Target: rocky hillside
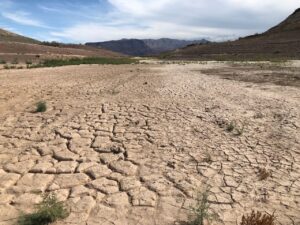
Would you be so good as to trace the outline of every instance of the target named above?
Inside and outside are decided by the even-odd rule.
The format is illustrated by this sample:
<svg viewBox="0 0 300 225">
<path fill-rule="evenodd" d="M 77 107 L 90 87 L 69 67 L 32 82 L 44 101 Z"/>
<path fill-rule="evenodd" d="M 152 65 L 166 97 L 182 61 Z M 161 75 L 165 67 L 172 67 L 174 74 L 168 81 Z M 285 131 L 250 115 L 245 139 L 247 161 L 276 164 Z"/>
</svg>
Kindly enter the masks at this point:
<svg viewBox="0 0 300 225">
<path fill-rule="evenodd" d="M 259 59 L 286 58 L 300 58 L 300 9 L 298 9 L 285 20 L 276 26 L 261 34 L 252 35 L 247 37 L 241 38 L 239 40 L 219 43 L 213 43 L 202 45 L 195 45 L 184 48 L 164 56 L 168 58 L 179 59 L 185 58 L 186 59 L 233 59 L 237 60 L 250 59 Z"/>
<path fill-rule="evenodd" d="M 100 47 L 125 54 L 135 56 L 140 56 L 153 55 L 168 51 L 171 51 L 180 48 L 185 47 L 192 44 L 199 43 L 208 43 L 208 41 L 203 39 L 201 40 L 193 41 L 179 40 L 173 39 L 164 38 L 160 39 L 125 39 L 114 41 L 100 42 L 90 43 L 86 43 L 86 45 L 91 46 Z"/>
</svg>

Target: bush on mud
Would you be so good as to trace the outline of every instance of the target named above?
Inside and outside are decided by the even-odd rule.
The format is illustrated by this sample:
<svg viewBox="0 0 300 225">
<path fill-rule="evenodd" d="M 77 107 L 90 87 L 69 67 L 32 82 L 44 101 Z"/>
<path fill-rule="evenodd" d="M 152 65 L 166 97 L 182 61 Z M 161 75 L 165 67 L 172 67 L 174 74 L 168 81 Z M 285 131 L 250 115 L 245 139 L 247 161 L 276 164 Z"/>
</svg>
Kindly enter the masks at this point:
<svg viewBox="0 0 300 225">
<path fill-rule="evenodd" d="M 36 112 L 46 112 L 47 108 L 46 102 L 42 101 L 41 101 L 37 103 L 36 106 Z"/>
<path fill-rule="evenodd" d="M 251 211 L 253 212 L 249 215 L 244 216 L 242 217 L 242 221 L 240 225 L 275 225 L 275 217 L 273 213 L 273 215 L 265 214 L 264 214 L 260 212 Z"/>
<path fill-rule="evenodd" d="M 204 225 L 206 221 L 207 222 L 211 222 L 219 219 L 218 214 L 214 213 L 211 208 L 208 200 L 209 194 L 209 190 L 208 188 L 203 192 L 198 194 L 196 201 L 196 205 L 192 207 L 191 208 L 192 213 L 190 222 L 187 223 L 187 225 Z"/>
<path fill-rule="evenodd" d="M 62 219 L 66 218 L 69 214 L 68 210 L 66 208 L 63 203 L 58 201 L 55 195 L 51 194 L 49 195 L 44 197 L 43 201 L 39 204 L 38 203 L 37 208 L 34 213 L 21 215 L 18 219 L 17 225 L 47 225 L 56 221 L 60 219 Z"/>
</svg>

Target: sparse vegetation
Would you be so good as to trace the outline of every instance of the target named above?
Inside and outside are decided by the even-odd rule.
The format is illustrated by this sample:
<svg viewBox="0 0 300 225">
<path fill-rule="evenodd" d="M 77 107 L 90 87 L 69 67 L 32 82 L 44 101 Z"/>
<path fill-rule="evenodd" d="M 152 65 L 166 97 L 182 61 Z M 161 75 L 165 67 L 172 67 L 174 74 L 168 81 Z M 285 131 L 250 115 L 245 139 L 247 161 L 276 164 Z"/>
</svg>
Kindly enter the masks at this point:
<svg viewBox="0 0 300 225">
<path fill-rule="evenodd" d="M 34 213 L 21 215 L 18 219 L 17 225 L 47 225 L 56 221 L 60 219 L 62 219 L 66 218 L 69 214 L 68 210 L 66 208 L 63 203 L 58 201 L 55 195 L 50 194 L 50 195 L 44 197 L 43 201 L 39 204 L 38 203 L 37 208 Z"/>
<path fill-rule="evenodd" d="M 242 219 L 242 223 L 241 221 L 240 225 L 275 225 L 275 218 L 274 214 L 270 215 L 268 214 L 264 214 L 260 212 L 251 211 L 253 212 L 249 215 L 243 216 Z"/>
<path fill-rule="evenodd" d="M 269 177 L 271 176 L 270 172 L 268 171 L 264 168 L 259 168 L 258 171 L 258 176 L 260 181 L 265 180 Z"/>
<path fill-rule="evenodd" d="M 196 205 L 192 207 L 191 208 L 192 213 L 191 217 L 191 221 L 186 224 L 191 225 L 204 225 L 206 221 L 207 222 L 211 222 L 215 220 L 218 220 L 218 215 L 211 210 L 210 204 L 208 200 L 209 194 L 209 189 L 207 189 L 203 192 L 198 194 L 196 201 Z"/>
<path fill-rule="evenodd" d="M 56 67 L 70 65 L 90 64 L 110 64 L 114 65 L 129 64 L 137 63 L 139 61 L 134 59 L 128 58 L 101 58 L 93 57 L 91 58 L 82 58 L 62 59 L 56 59 L 46 60 L 35 65 L 30 65 L 29 68 L 49 67 Z"/>
<path fill-rule="evenodd" d="M 46 112 L 47 108 L 46 102 L 42 101 L 41 101 L 37 103 L 36 106 L 36 112 Z"/>
<path fill-rule="evenodd" d="M 5 64 L 3 68 L 6 69 L 16 69 L 16 66 L 15 65 L 11 65 Z"/>
<path fill-rule="evenodd" d="M 236 123 L 233 121 L 231 121 L 227 126 L 226 130 L 229 132 L 231 132 L 235 129 Z"/>
<path fill-rule="evenodd" d="M 238 136 L 240 136 L 244 133 L 245 125 L 244 123 L 241 123 L 241 125 L 238 125 L 236 121 L 232 121 L 228 124 L 227 125 L 226 130 L 229 132 L 231 132 Z"/>
<path fill-rule="evenodd" d="M 0 64 L 6 64 L 6 61 L 4 60 L 0 60 Z"/>
</svg>

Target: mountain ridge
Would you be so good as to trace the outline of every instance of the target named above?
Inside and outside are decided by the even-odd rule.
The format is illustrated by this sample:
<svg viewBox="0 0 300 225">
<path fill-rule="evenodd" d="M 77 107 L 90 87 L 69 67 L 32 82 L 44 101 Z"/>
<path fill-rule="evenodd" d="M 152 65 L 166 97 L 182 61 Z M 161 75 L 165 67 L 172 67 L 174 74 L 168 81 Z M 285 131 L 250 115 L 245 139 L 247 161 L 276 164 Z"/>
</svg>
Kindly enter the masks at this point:
<svg viewBox="0 0 300 225">
<path fill-rule="evenodd" d="M 185 40 L 174 39 L 166 38 L 162 38 L 158 39 L 125 39 L 109 41 L 101 42 L 89 42 L 85 44 L 90 46 L 106 48 L 107 49 L 125 54 L 135 56 L 140 56 L 155 55 L 159 54 L 163 52 L 170 51 L 187 46 L 193 44 L 208 43 L 208 41 L 204 39 L 191 41 Z"/>
</svg>

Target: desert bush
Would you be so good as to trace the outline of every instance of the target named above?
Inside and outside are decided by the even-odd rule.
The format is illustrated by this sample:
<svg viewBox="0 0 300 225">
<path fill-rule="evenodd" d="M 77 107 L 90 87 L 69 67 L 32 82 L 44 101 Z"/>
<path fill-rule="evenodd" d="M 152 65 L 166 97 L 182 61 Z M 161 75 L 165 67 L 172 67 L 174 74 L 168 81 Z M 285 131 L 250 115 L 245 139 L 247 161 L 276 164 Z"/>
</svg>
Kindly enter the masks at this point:
<svg viewBox="0 0 300 225">
<path fill-rule="evenodd" d="M 6 64 L 6 61 L 4 60 L 0 60 L 0 64 Z"/>
<path fill-rule="evenodd" d="M 6 69 L 10 69 L 10 66 L 6 64 L 5 64 L 3 68 Z"/>
<path fill-rule="evenodd" d="M 196 205 L 192 207 L 191 208 L 192 213 L 190 222 L 186 223 L 189 225 L 204 225 L 205 221 L 210 222 L 211 222 L 214 220 L 218 220 L 218 216 L 216 213 L 212 212 L 209 201 L 208 200 L 209 194 L 209 190 L 208 188 L 203 192 L 198 194 L 196 201 Z"/>
<path fill-rule="evenodd" d="M 55 195 L 47 195 L 46 197 L 45 195 L 43 201 L 39 204 L 37 205 L 36 210 L 34 213 L 21 215 L 18 219 L 17 225 L 47 225 L 56 221 L 60 219 L 62 219 L 66 218 L 69 214 L 68 210 L 66 208 L 63 203 L 58 201 Z"/>
<path fill-rule="evenodd" d="M 227 125 L 226 130 L 229 132 L 234 132 L 235 135 L 240 136 L 243 134 L 245 128 L 245 124 L 244 123 L 238 124 L 234 121 L 232 121 L 228 124 Z"/>
<path fill-rule="evenodd" d="M 47 102 L 41 101 L 37 103 L 36 106 L 36 112 L 45 112 L 47 110 L 47 106 L 46 103 Z"/>
<path fill-rule="evenodd" d="M 235 129 L 236 123 L 232 121 L 227 125 L 226 130 L 229 132 L 231 132 Z"/>
<path fill-rule="evenodd" d="M 268 214 L 264 214 L 260 212 L 251 211 L 253 212 L 249 215 L 243 216 L 240 225 L 275 225 L 275 218 L 274 214 L 270 215 Z"/>
<path fill-rule="evenodd" d="M 265 180 L 269 177 L 271 176 L 270 172 L 268 171 L 264 168 L 259 168 L 258 171 L 258 176 L 260 181 Z"/>
</svg>

